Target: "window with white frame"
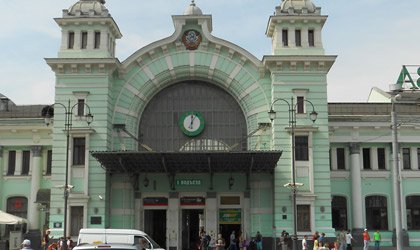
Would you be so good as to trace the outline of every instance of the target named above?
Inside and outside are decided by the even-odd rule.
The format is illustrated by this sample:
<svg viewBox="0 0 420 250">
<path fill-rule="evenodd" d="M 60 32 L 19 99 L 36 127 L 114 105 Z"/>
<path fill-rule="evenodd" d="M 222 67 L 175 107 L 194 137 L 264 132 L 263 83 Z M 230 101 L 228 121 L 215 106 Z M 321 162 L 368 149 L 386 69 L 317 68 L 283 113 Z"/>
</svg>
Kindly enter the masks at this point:
<svg viewBox="0 0 420 250">
<path fill-rule="evenodd" d="M 404 148 L 402 149 L 403 153 L 402 151 L 403 157 L 403 169 L 408 170 L 412 169 L 411 168 L 411 165 L 410 148 Z"/>
<path fill-rule="evenodd" d="M 71 31 L 71 32 L 68 33 L 68 49 L 72 49 L 74 48 L 75 34 L 75 33 Z"/>
<path fill-rule="evenodd" d="M 308 136 L 295 136 L 295 159 L 298 161 L 308 161 L 309 159 L 309 141 Z"/>
<path fill-rule="evenodd" d="M 386 168 L 386 161 L 385 148 L 377 148 L 377 157 L 378 169 L 381 170 L 385 170 Z"/>
<path fill-rule="evenodd" d="M 340 170 L 344 170 L 346 169 L 345 158 L 345 149 L 343 148 L 338 148 L 336 149 L 337 165 L 337 169 Z"/>
<path fill-rule="evenodd" d="M 9 150 L 8 159 L 8 164 L 7 175 L 14 175 L 15 170 L 16 166 L 16 151 L 12 150 L 10 152 Z"/>
<path fill-rule="evenodd" d="M 387 202 L 387 198 L 384 196 L 373 195 L 375 196 L 370 196 L 366 197 L 365 201 L 366 215 L 366 225 L 368 229 L 388 230 L 388 225 Z"/>
<path fill-rule="evenodd" d="M 47 156 L 46 169 L 45 175 L 51 175 L 52 167 L 52 150 L 48 150 L 47 152 Z"/>
<path fill-rule="evenodd" d="M 101 32 L 97 31 L 96 31 L 94 35 L 94 49 L 99 49 L 100 47 Z"/>
<path fill-rule="evenodd" d="M 315 31 L 311 29 L 312 30 L 308 30 L 308 42 L 310 47 L 314 47 L 315 45 Z"/>
<path fill-rule="evenodd" d="M 407 229 L 410 230 L 420 230 L 420 195 L 413 195 L 411 196 L 407 196 L 406 199 L 406 204 L 407 224 Z"/>
<path fill-rule="evenodd" d="M 304 96 L 297 96 L 296 99 L 296 110 L 297 114 L 303 114 L 305 113 Z"/>
<path fill-rule="evenodd" d="M 301 41 L 301 30 L 297 29 L 299 30 L 295 30 L 295 42 L 297 47 L 301 47 L 302 46 Z"/>
<path fill-rule="evenodd" d="M 73 138 L 73 161 L 73 165 L 81 166 L 85 164 L 85 155 L 86 143 L 86 139 L 83 137 L 75 137 L 77 138 Z"/>
<path fill-rule="evenodd" d="M 87 48 L 88 38 L 88 32 L 85 31 L 81 33 L 81 49 L 85 49 Z"/>
<path fill-rule="evenodd" d="M 28 150 L 24 150 L 22 153 L 22 164 L 21 175 L 29 175 L 30 165 L 30 151 Z"/>
<path fill-rule="evenodd" d="M 282 32 L 282 42 L 284 47 L 287 47 L 288 45 L 288 31 L 287 29 L 283 29 Z"/>
<path fill-rule="evenodd" d="M 372 169 L 371 162 L 371 152 L 370 148 L 364 148 L 362 149 L 363 157 L 363 169 L 366 170 L 370 170 Z"/>
</svg>

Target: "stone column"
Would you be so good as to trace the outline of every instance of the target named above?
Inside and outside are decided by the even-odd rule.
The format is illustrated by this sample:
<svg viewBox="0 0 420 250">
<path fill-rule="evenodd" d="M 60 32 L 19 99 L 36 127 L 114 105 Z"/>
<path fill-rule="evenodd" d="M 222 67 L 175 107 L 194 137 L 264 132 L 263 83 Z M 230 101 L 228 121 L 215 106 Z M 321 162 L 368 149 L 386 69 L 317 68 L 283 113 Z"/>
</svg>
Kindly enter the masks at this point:
<svg viewBox="0 0 420 250">
<path fill-rule="evenodd" d="M 362 190 L 361 186 L 362 186 L 361 180 L 360 151 L 360 145 L 355 143 L 350 144 L 351 165 L 351 169 L 352 191 L 352 207 L 353 217 L 352 215 L 353 221 L 353 229 L 363 229 L 363 219 Z"/>
<path fill-rule="evenodd" d="M 31 186 L 30 195 L 28 203 L 28 215 L 29 229 L 31 230 L 35 229 L 39 229 L 39 212 L 37 208 L 36 197 L 37 197 L 37 193 L 40 187 L 41 175 L 42 171 L 41 156 L 41 146 L 32 146 L 31 150 L 32 152 L 32 157 Z"/>
<path fill-rule="evenodd" d="M 181 229 L 179 225 L 179 217 L 180 213 L 179 200 L 179 193 L 177 192 L 171 192 L 170 194 L 169 192 L 168 208 L 167 215 L 167 219 L 168 225 L 167 223 L 168 237 L 168 246 L 170 250 L 182 249 L 182 246 Z"/>
<path fill-rule="evenodd" d="M 216 239 L 217 237 L 218 230 L 217 229 L 217 218 L 218 213 L 217 206 L 217 193 L 215 192 L 208 192 L 207 194 L 206 201 L 205 216 L 206 214 L 205 221 L 205 227 L 206 233 L 210 235 L 212 239 Z"/>
<path fill-rule="evenodd" d="M 250 190 L 246 190 L 244 194 L 243 216 L 243 233 L 246 238 L 248 238 L 252 236 L 251 233 L 251 192 Z M 273 191 L 274 193 L 274 188 Z"/>
</svg>

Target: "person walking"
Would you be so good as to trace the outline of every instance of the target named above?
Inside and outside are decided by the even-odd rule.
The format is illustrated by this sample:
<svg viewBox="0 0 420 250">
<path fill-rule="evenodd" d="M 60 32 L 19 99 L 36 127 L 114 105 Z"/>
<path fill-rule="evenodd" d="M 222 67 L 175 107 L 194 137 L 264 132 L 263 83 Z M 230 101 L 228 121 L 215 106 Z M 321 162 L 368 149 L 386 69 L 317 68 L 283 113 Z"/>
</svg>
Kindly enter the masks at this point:
<svg viewBox="0 0 420 250">
<path fill-rule="evenodd" d="M 363 235 L 364 245 L 364 246 L 363 250 L 368 250 L 369 248 L 370 236 L 367 229 L 364 229 Z"/>
<path fill-rule="evenodd" d="M 224 250 L 225 248 L 225 241 L 222 236 L 222 234 L 218 234 L 218 238 L 217 238 L 215 246 L 216 248 L 216 250 Z"/>
<path fill-rule="evenodd" d="M 344 229 L 342 229 L 338 237 L 339 246 L 339 250 L 346 250 L 346 234 Z"/>
<path fill-rule="evenodd" d="M 380 246 L 381 236 L 378 229 L 377 231 L 376 229 L 376 231 L 373 236 L 375 244 L 375 250 L 379 250 Z"/>
<path fill-rule="evenodd" d="M 346 241 L 347 249 L 345 250 L 352 250 L 352 241 L 355 241 L 350 232 L 350 230 L 348 230 L 346 236 Z"/>
<path fill-rule="evenodd" d="M 305 234 L 304 237 L 302 241 L 302 250 L 308 250 L 307 237 Z"/>
<path fill-rule="evenodd" d="M 228 248 L 230 250 L 238 250 L 237 247 L 236 242 L 236 238 L 235 231 L 232 231 L 231 235 L 230 236 L 230 244 Z"/>
<path fill-rule="evenodd" d="M 255 237 L 256 244 L 257 248 L 257 250 L 262 250 L 262 236 L 260 232 L 258 230 L 257 233 Z"/>
</svg>

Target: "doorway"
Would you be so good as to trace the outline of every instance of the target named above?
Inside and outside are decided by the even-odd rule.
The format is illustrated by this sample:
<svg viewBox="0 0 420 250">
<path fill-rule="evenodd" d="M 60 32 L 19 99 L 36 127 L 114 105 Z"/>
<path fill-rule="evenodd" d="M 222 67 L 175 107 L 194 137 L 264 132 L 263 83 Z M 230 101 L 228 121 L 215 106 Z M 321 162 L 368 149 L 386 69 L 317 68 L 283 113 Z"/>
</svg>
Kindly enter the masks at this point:
<svg viewBox="0 0 420 250">
<path fill-rule="evenodd" d="M 144 227 L 145 233 L 146 233 L 157 243 L 163 248 L 166 248 L 166 225 L 167 221 L 166 210 L 145 210 L 144 213 Z"/>
<path fill-rule="evenodd" d="M 200 230 L 200 224 L 203 217 L 203 213 L 204 213 L 202 209 L 185 209 L 183 210 L 182 211 L 182 250 L 195 250 L 197 246 L 200 242 L 199 232 Z"/>
<path fill-rule="evenodd" d="M 230 244 L 230 236 L 234 230 L 235 232 L 235 236 L 237 240 L 239 236 L 239 232 L 241 231 L 241 224 L 220 224 L 219 227 L 219 231 L 222 235 L 222 236 L 225 240 L 226 244 L 226 248 L 228 248 Z"/>
</svg>

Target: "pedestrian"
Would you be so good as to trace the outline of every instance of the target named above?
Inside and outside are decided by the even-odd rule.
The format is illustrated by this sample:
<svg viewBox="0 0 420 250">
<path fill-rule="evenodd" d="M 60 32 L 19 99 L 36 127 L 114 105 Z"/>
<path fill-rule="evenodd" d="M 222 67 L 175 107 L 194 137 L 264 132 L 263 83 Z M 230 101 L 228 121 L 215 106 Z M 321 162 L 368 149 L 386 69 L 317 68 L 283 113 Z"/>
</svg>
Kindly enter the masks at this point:
<svg viewBox="0 0 420 250">
<path fill-rule="evenodd" d="M 378 229 L 377 231 L 376 229 L 376 231 L 373 236 L 374 237 L 375 245 L 375 250 L 379 250 L 380 246 L 381 236 Z"/>
<path fill-rule="evenodd" d="M 235 231 L 232 231 L 231 235 L 230 236 L 230 244 L 228 248 L 230 250 L 238 250 L 237 247 L 236 242 L 236 238 Z"/>
<path fill-rule="evenodd" d="M 302 241 L 302 250 L 308 250 L 307 237 L 305 234 Z"/>
<path fill-rule="evenodd" d="M 218 238 L 217 238 L 215 246 L 216 246 L 216 250 L 225 250 L 225 241 L 222 236 L 222 234 L 218 234 Z"/>
<path fill-rule="evenodd" d="M 44 235 L 42 244 L 44 248 L 44 250 L 47 250 L 50 244 L 50 230 L 46 230 Z"/>
<path fill-rule="evenodd" d="M 73 242 L 70 236 L 68 236 L 67 239 L 66 243 L 67 245 L 67 249 L 70 250 L 73 248 Z"/>
<path fill-rule="evenodd" d="M 20 249 L 25 250 L 32 250 L 31 245 L 31 241 L 27 239 L 26 239 L 22 242 L 21 246 L 22 244 L 22 248 Z"/>
<path fill-rule="evenodd" d="M 339 245 L 340 243 L 339 247 L 339 250 L 345 250 L 346 248 L 346 234 L 344 229 L 343 228 L 339 234 L 338 239 Z"/>
<path fill-rule="evenodd" d="M 355 241 L 350 232 L 350 230 L 348 230 L 346 236 L 346 238 L 347 250 L 352 250 L 352 241 Z"/>
<path fill-rule="evenodd" d="M 363 250 L 368 250 L 369 248 L 370 236 L 367 229 L 364 229 L 363 235 L 364 245 L 364 246 Z"/>
<path fill-rule="evenodd" d="M 239 231 L 238 240 L 238 244 L 239 250 L 245 250 L 246 244 L 246 238 L 245 238 L 243 233 L 241 232 L 243 231 Z"/>
<path fill-rule="evenodd" d="M 313 238 L 314 238 L 313 243 L 313 250 L 318 250 L 319 248 L 319 243 L 318 239 L 319 237 L 318 235 L 314 235 Z"/>
<path fill-rule="evenodd" d="M 257 250 L 262 250 L 262 236 L 260 232 L 258 230 L 257 233 L 255 237 L 256 244 L 257 248 Z"/>
</svg>

